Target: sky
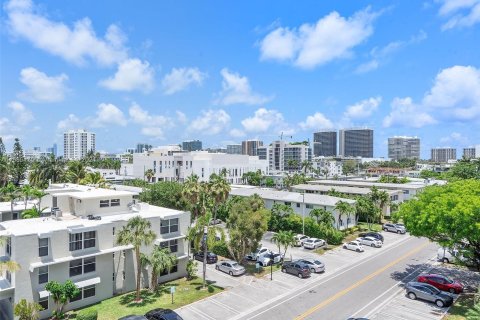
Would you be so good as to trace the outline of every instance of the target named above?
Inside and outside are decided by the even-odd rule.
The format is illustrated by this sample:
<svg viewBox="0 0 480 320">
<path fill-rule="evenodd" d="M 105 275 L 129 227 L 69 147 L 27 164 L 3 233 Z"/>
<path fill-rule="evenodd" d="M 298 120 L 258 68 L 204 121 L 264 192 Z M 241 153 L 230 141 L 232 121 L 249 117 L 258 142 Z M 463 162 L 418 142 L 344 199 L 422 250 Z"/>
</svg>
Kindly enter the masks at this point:
<svg viewBox="0 0 480 320">
<path fill-rule="evenodd" d="M 26 150 L 38 146 L 44 149 L 57 142 L 62 151 L 64 130 L 83 128 L 95 132 L 97 149 L 117 153 L 143 142 L 158 146 L 194 139 L 201 139 L 205 147 L 219 147 L 257 137 L 268 143 L 283 136 L 286 141 L 312 140 L 314 130 L 369 126 L 374 129 L 374 157 L 387 157 L 387 139 L 394 135 L 420 136 L 422 158 L 429 158 L 430 148 L 448 146 L 459 148 L 456 155 L 461 156 L 461 148 L 480 143 L 480 0 L 366 1 L 181 1 L 125 0 L 73 1 L 10 0 L 2 2 L 0 17 L 0 134 L 9 150 L 17 136 Z"/>
</svg>

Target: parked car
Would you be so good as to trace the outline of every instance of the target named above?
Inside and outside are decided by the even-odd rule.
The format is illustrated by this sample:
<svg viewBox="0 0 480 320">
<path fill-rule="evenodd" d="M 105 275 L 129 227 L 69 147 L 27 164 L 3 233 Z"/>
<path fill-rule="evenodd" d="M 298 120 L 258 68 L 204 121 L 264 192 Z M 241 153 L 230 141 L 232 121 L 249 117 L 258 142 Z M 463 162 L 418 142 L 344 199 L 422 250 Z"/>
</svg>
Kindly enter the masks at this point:
<svg viewBox="0 0 480 320">
<path fill-rule="evenodd" d="M 379 240 L 376 239 L 372 237 L 359 237 L 361 238 L 357 238 L 357 241 L 361 243 L 363 245 L 379 248 L 382 247 L 383 243 Z"/>
<path fill-rule="evenodd" d="M 247 254 L 245 258 L 248 260 L 257 260 L 257 257 L 262 254 L 270 251 L 269 249 L 265 247 L 260 247 L 262 248 L 258 248 L 256 251 L 249 254 Z"/>
<path fill-rule="evenodd" d="M 141 315 L 127 315 L 129 316 L 125 316 L 118 319 L 119 320 L 148 320 L 145 316 Z"/>
<path fill-rule="evenodd" d="M 310 268 L 311 273 L 321 273 L 325 272 L 325 264 L 320 261 L 316 259 L 301 259 L 297 261 L 307 264 L 306 265 Z"/>
<path fill-rule="evenodd" d="M 462 292 L 464 288 L 462 284 L 449 278 L 442 275 L 434 274 L 424 274 L 417 277 L 417 282 L 427 283 L 435 287 L 440 290 L 445 291 L 452 293 L 458 294 Z"/>
<path fill-rule="evenodd" d="M 349 242 L 344 244 L 343 247 L 345 249 L 352 250 L 358 252 L 364 252 L 364 249 L 362 245 L 359 241 L 351 241 Z"/>
<path fill-rule="evenodd" d="M 304 241 L 308 240 L 310 238 L 307 236 L 302 234 L 298 234 L 294 236 L 295 241 L 294 246 L 303 246 Z"/>
<path fill-rule="evenodd" d="M 290 262 L 285 262 L 282 266 L 281 272 L 288 273 L 296 275 L 300 278 L 304 278 L 308 277 L 312 274 L 311 273 L 310 269 L 307 264 L 304 263 L 299 261 L 294 261 Z"/>
<path fill-rule="evenodd" d="M 405 234 L 406 232 L 405 226 L 402 224 L 385 223 L 384 225 L 383 223 L 382 229 L 385 231 L 394 232 L 400 234 Z"/>
<path fill-rule="evenodd" d="M 273 253 L 273 264 L 275 264 L 280 263 L 283 257 L 283 254 L 280 253 L 276 253 L 269 251 L 262 254 L 257 257 L 257 262 L 262 266 L 268 266 L 272 264 L 271 254 L 272 255 Z"/>
<path fill-rule="evenodd" d="M 232 260 L 223 260 L 225 261 L 221 261 L 216 264 L 216 269 L 223 272 L 227 273 L 232 276 L 238 276 L 244 274 L 247 270 L 237 262 Z"/>
<path fill-rule="evenodd" d="M 408 298 L 415 300 L 417 298 L 435 303 L 439 307 L 443 307 L 450 306 L 453 302 L 453 298 L 448 294 L 444 293 L 438 289 L 428 284 L 423 283 L 419 282 L 408 282 L 405 287 Z"/>
<path fill-rule="evenodd" d="M 372 237 L 376 239 L 381 241 L 382 243 L 384 242 L 384 238 L 383 235 L 377 232 L 364 232 L 366 233 L 361 233 L 360 232 L 359 237 Z"/>
<path fill-rule="evenodd" d="M 158 308 L 150 311 L 145 314 L 145 317 L 149 320 L 183 320 L 176 312 L 170 309 L 166 309 Z"/>
<path fill-rule="evenodd" d="M 207 252 L 207 263 L 216 263 L 218 260 L 218 258 L 216 254 L 211 252 Z M 203 251 L 199 251 L 194 254 L 194 259 L 203 262 L 204 260 L 204 253 Z"/>
<path fill-rule="evenodd" d="M 468 262 L 467 260 L 457 248 L 439 248 L 437 251 L 437 260 L 446 263 L 452 263 L 456 261 L 454 260 L 458 260 L 464 262 Z"/>
<path fill-rule="evenodd" d="M 309 249 L 315 249 L 326 245 L 326 241 L 322 239 L 314 238 L 309 238 L 303 242 L 303 247 Z"/>
</svg>

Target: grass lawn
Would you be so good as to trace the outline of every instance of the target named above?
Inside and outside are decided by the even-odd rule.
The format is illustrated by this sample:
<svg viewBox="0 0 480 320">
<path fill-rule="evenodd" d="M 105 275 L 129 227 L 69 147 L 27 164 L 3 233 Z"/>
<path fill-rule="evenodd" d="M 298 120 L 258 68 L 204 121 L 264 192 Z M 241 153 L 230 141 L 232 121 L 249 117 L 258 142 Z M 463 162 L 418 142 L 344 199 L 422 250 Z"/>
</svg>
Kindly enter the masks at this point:
<svg viewBox="0 0 480 320">
<path fill-rule="evenodd" d="M 369 231 L 380 232 L 382 227 L 382 225 L 380 224 L 372 224 L 371 226 L 371 230 L 368 230 L 368 224 L 364 222 L 359 222 L 358 225 L 360 229 L 361 227 L 362 232 Z"/>
<path fill-rule="evenodd" d="M 98 319 L 107 320 L 116 320 L 120 317 L 133 314 L 136 315 L 142 315 L 151 310 L 157 308 L 167 308 L 174 309 L 186 305 L 217 293 L 221 292 L 223 288 L 217 286 L 209 285 L 207 290 L 200 290 L 202 287 L 202 279 L 198 278 L 188 281 L 184 278 L 159 285 L 157 292 L 152 292 L 148 290 L 141 291 L 142 302 L 137 304 L 133 302 L 135 295 L 135 291 L 104 300 L 96 304 L 90 306 L 84 309 L 90 309 L 97 310 L 98 314 Z M 174 294 L 174 302 L 172 305 L 170 290 L 170 286 L 176 286 L 176 291 Z M 71 312 L 72 316 L 75 312 Z"/>
<path fill-rule="evenodd" d="M 254 276 L 258 278 L 260 278 L 270 273 L 271 272 L 271 268 L 270 266 L 266 267 L 260 267 L 258 271 L 257 271 L 255 263 L 247 262 L 244 266 L 246 269 L 246 273 Z M 277 264 L 273 265 L 273 272 L 277 271 L 281 269 L 281 264 Z"/>
<path fill-rule="evenodd" d="M 450 309 L 448 313 L 443 319 L 444 320 L 467 320 L 466 314 L 468 310 L 472 308 L 474 304 L 474 295 L 470 294 L 462 294 Z"/>
</svg>

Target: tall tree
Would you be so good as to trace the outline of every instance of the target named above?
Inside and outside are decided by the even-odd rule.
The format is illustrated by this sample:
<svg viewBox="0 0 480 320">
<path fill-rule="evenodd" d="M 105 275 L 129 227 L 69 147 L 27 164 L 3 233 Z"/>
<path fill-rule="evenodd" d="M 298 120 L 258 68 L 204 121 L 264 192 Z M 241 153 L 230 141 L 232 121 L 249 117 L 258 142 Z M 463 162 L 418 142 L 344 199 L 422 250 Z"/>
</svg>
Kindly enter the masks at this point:
<svg viewBox="0 0 480 320">
<path fill-rule="evenodd" d="M 335 220 L 335 219 L 332 213 L 322 208 L 315 208 L 310 211 L 309 215 L 317 221 L 317 224 L 323 224 L 330 227 L 334 226 Z"/>
<path fill-rule="evenodd" d="M 208 190 L 213 200 L 213 214 L 214 214 L 213 218 L 216 219 L 217 217 L 217 209 L 219 205 L 223 204 L 227 200 L 229 193 L 231 189 L 229 184 L 226 179 L 225 175 L 221 174 L 219 175 L 213 174 L 210 176 L 210 180 L 208 184 Z"/>
<path fill-rule="evenodd" d="M 6 156 L 6 151 L 4 143 L 2 137 L 0 137 L 0 157 L 5 156 Z"/>
<path fill-rule="evenodd" d="M 56 281 L 50 281 L 45 285 L 45 290 L 49 292 L 53 300 L 56 305 L 56 309 L 54 312 L 55 319 L 63 319 L 64 317 L 63 311 L 65 306 L 70 302 L 70 300 L 76 297 L 80 294 L 80 290 L 71 280 L 67 280 L 66 282 L 62 284 Z"/>
<path fill-rule="evenodd" d="M 303 162 L 302 160 L 301 167 L 302 169 L 304 174 L 306 175 L 308 172 L 312 171 L 313 167 L 313 165 L 311 161 L 305 160 Z"/>
<path fill-rule="evenodd" d="M 38 320 L 39 318 L 39 311 L 43 310 L 43 306 L 42 308 L 38 303 L 34 302 L 29 302 L 28 303 L 26 299 L 22 299 L 17 303 L 15 304 L 14 309 L 14 315 L 18 317 L 18 320 Z"/>
<path fill-rule="evenodd" d="M 155 240 L 156 236 L 155 232 L 151 231 L 151 223 L 147 220 L 139 216 L 132 217 L 134 218 L 129 219 L 126 226 L 124 226 L 117 236 L 117 243 L 121 245 L 131 245 L 134 247 L 135 257 L 137 265 L 136 284 L 136 300 L 137 302 L 141 301 L 140 294 L 141 284 L 140 280 L 141 274 L 141 262 L 140 260 L 141 256 L 140 247 L 143 245 L 147 246 L 151 244 Z"/>
<path fill-rule="evenodd" d="M 71 183 L 80 184 L 81 180 L 85 178 L 86 174 L 86 172 L 84 164 L 82 161 L 74 160 L 68 162 L 67 170 L 65 176 L 66 180 Z"/>
<path fill-rule="evenodd" d="M 151 182 L 151 180 L 154 176 L 154 172 L 153 169 L 149 169 L 145 171 L 145 177 L 146 177 L 148 182 Z"/>
<path fill-rule="evenodd" d="M 204 191 L 202 186 L 199 181 L 199 176 L 193 174 L 185 180 L 183 188 L 182 195 L 186 200 L 193 215 L 193 219 L 197 218 L 200 214 L 201 210 L 200 208 L 201 204 L 200 203 L 202 199 L 202 194 Z"/>
<path fill-rule="evenodd" d="M 183 185 L 181 183 L 173 181 L 161 181 L 154 184 L 151 184 L 146 187 L 140 195 L 140 200 L 148 203 L 154 205 L 173 209 L 182 210 L 187 210 L 187 204 L 185 200 L 182 196 Z"/>
<path fill-rule="evenodd" d="M 15 200 L 20 197 L 20 189 L 11 182 L 8 183 L 8 184 L 0 189 L 0 194 L 2 194 L 2 198 L 3 198 L 10 202 L 11 214 L 12 218 L 13 217 L 13 213 L 14 203 Z"/>
<path fill-rule="evenodd" d="M 390 198 L 388 194 L 385 190 L 381 190 L 376 187 L 377 186 L 372 186 L 371 189 L 370 193 L 368 195 L 372 201 L 376 204 L 380 211 L 380 223 L 383 219 L 385 206 L 389 204 Z"/>
<path fill-rule="evenodd" d="M 41 159 L 40 170 L 40 175 L 41 179 L 40 180 L 53 183 L 56 183 L 64 181 L 65 167 L 65 161 L 60 158 L 56 158 L 52 153 L 50 155 Z"/>
<path fill-rule="evenodd" d="M 335 206 L 335 210 L 337 210 L 338 214 L 338 219 L 337 228 L 340 229 L 340 221 L 342 220 L 342 216 L 346 215 L 349 216 L 354 212 L 354 210 L 353 206 L 349 203 L 341 200 L 337 202 Z M 348 224 L 347 222 L 347 226 L 348 228 Z"/>
<path fill-rule="evenodd" d="M 7 156 L 5 155 L 0 155 L 0 187 L 2 187 L 7 184 L 9 177 L 9 161 Z"/>
<path fill-rule="evenodd" d="M 20 190 L 20 191 L 24 198 L 24 210 L 28 209 L 27 208 L 27 204 L 29 199 L 33 196 L 34 190 L 34 188 L 29 185 L 24 185 Z"/>
<path fill-rule="evenodd" d="M 106 181 L 100 173 L 101 172 L 90 172 L 86 174 L 85 178 L 80 181 L 81 184 L 86 185 L 92 185 L 100 187 L 105 187 L 106 185 Z"/>
<path fill-rule="evenodd" d="M 154 246 L 152 253 L 148 256 L 142 253 L 140 259 L 142 266 L 151 266 L 151 281 L 150 288 L 152 291 L 156 291 L 158 284 L 158 277 L 160 273 L 167 270 L 171 270 L 177 262 L 177 257 L 169 251 L 171 250 L 167 248 L 161 248 L 158 246 Z"/>
<path fill-rule="evenodd" d="M 281 253 L 281 248 L 283 247 L 284 249 L 283 256 L 284 258 L 289 247 L 291 247 L 295 244 L 295 240 L 294 235 L 292 231 L 279 231 L 279 232 L 273 235 L 271 241 L 276 244 L 280 253 Z"/>
<path fill-rule="evenodd" d="M 10 173 L 12 177 L 13 183 L 18 186 L 25 178 L 25 174 L 27 169 L 28 163 L 24 156 L 22 147 L 18 138 L 15 138 L 14 146 L 13 148 L 13 152 L 10 158 Z"/>
</svg>

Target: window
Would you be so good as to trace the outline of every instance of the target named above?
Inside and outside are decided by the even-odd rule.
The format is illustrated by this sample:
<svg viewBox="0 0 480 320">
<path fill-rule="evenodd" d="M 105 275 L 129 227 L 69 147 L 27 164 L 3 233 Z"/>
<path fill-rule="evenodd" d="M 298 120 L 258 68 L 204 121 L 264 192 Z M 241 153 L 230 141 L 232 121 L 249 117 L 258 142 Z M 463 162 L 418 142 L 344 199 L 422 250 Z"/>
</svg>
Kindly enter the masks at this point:
<svg viewBox="0 0 480 320">
<path fill-rule="evenodd" d="M 125 271 L 122 271 L 122 277 L 124 281 L 126 279 L 126 275 Z"/>
<path fill-rule="evenodd" d="M 43 266 L 38 269 L 38 283 L 40 284 L 47 283 L 48 281 L 48 266 Z"/>
<path fill-rule="evenodd" d="M 100 200 L 100 208 L 105 207 L 109 207 L 109 200 Z"/>
<path fill-rule="evenodd" d="M 6 273 L 6 279 L 10 284 L 11 282 L 11 274 L 8 270 L 4 273 Z"/>
<path fill-rule="evenodd" d="M 83 272 L 85 273 L 94 272 L 96 269 L 96 261 L 95 257 L 91 257 L 89 258 L 84 258 L 83 265 Z"/>
<path fill-rule="evenodd" d="M 12 250 L 11 242 L 11 238 L 9 236 L 6 241 L 6 254 L 9 256 L 11 256 Z"/>
<path fill-rule="evenodd" d="M 43 309 L 44 310 L 48 310 L 49 306 L 49 297 L 47 296 L 48 297 L 39 298 L 38 303 Z"/>
<path fill-rule="evenodd" d="M 309 209 L 313 209 L 313 205 L 311 204 L 306 204 L 306 208 Z"/>
<path fill-rule="evenodd" d="M 164 234 L 176 232 L 178 231 L 178 218 L 173 218 L 175 219 L 163 220 L 161 222 L 161 234 Z"/>
<path fill-rule="evenodd" d="M 178 241 L 176 238 L 175 240 L 165 241 L 160 243 L 161 248 L 169 248 L 172 253 L 178 252 Z"/>
<path fill-rule="evenodd" d="M 114 206 L 120 206 L 120 199 L 113 199 L 110 201 L 110 205 L 113 207 Z"/>
<path fill-rule="evenodd" d="M 285 202 L 283 203 L 287 206 L 291 206 L 291 202 Z"/>
<path fill-rule="evenodd" d="M 39 257 L 48 256 L 49 253 L 47 252 L 49 251 L 48 244 L 48 238 L 41 238 L 38 240 L 39 244 Z"/>
<path fill-rule="evenodd" d="M 80 290 L 79 294 L 73 298 L 70 299 L 70 302 L 73 302 L 78 301 L 82 299 L 82 290 L 80 287 L 79 291 Z"/>
<path fill-rule="evenodd" d="M 296 207 L 299 208 L 300 208 L 300 203 L 296 203 Z"/>
<path fill-rule="evenodd" d="M 70 266 L 69 270 L 70 277 L 71 277 L 83 274 L 82 273 L 82 259 L 78 259 L 76 260 L 70 261 Z"/>
<path fill-rule="evenodd" d="M 81 250 L 82 248 L 82 233 L 73 233 L 69 235 L 70 242 L 69 243 L 69 250 L 72 251 Z"/>
<path fill-rule="evenodd" d="M 89 248 L 95 247 L 96 237 L 96 231 L 90 231 L 88 232 L 84 232 L 84 249 Z"/>
<path fill-rule="evenodd" d="M 95 285 L 91 285 L 83 288 L 83 296 L 84 300 L 86 298 L 95 296 L 95 289 L 96 289 Z"/>
</svg>

